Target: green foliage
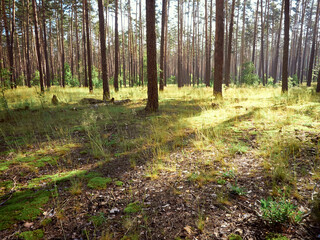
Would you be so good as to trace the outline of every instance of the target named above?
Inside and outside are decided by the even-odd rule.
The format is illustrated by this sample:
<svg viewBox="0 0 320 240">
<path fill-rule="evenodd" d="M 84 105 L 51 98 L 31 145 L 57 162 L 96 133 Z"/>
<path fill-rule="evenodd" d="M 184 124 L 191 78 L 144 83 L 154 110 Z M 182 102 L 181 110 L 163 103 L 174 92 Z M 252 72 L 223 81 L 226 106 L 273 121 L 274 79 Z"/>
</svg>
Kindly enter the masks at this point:
<svg viewBox="0 0 320 240">
<path fill-rule="evenodd" d="M 282 234 L 273 233 L 269 233 L 266 238 L 266 240 L 290 240 L 286 237 L 281 235 Z"/>
<path fill-rule="evenodd" d="M 121 181 L 115 181 L 115 185 L 118 186 L 123 186 L 124 183 Z"/>
<path fill-rule="evenodd" d="M 79 85 L 79 81 L 78 83 L 77 77 L 76 79 L 73 75 L 72 77 L 71 69 L 68 63 L 65 63 L 64 67 L 65 69 L 65 81 L 66 85 L 68 85 L 72 87 L 80 86 Z"/>
<path fill-rule="evenodd" d="M 255 73 L 255 68 L 253 63 L 251 62 L 246 62 L 243 67 L 241 75 L 241 83 L 248 85 L 254 85 L 259 83 L 259 78 Z"/>
<path fill-rule="evenodd" d="M 5 68 L 2 68 L 0 72 L 0 75 L 2 80 L 4 84 L 3 86 L 2 84 L 2 88 L 8 89 L 8 87 L 9 89 L 11 84 L 10 81 L 11 71 L 10 73 L 9 69 Z"/>
<path fill-rule="evenodd" d="M 33 75 L 33 78 L 31 80 L 31 85 L 34 86 L 39 86 L 40 82 L 40 74 L 38 70 L 36 70 Z"/>
<path fill-rule="evenodd" d="M 140 212 L 142 209 L 142 205 L 138 202 L 132 202 L 134 203 L 129 203 L 125 209 L 124 208 L 124 212 L 129 214 L 134 213 Z"/>
<path fill-rule="evenodd" d="M 105 222 L 106 222 L 106 217 L 105 219 L 104 213 L 101 212 L 96 215 L 91 217 L 90 216 L 90 220 L 94 225 L 95 227 L 99 227 L 100 226 Z"/>
<path fill-rule="evenodd" d="M 19 221 L 24 221 L 37 219 L 35 218 L 42 213 L 41 207 L 48 202 L 51 194 L 50 190 L 49 192 L 44 190 L 35 192 L 30 190 L 23 192 L 16 192 L 11 199 L 7 201 L 5 205 L 1 207 L 0 212 L 0 231 L 9 228 L 14 222 Z"/>
<path fill-rule="evenodd" d="M 18 237 L 23 239 L 26 240 L 38 240 L 43 239 L 44 235 L 43 230 L 39 229 L 33 231 L 29 231 L 23 232 L 18 234 Z"/>
<path fill-rule="evenodd" d="M 297 74 L 292 75 L 294 76 L 288 78 L 288 83 L 289 87 L 294 87 L 299 85 L 299 80 Z"/>
<path fill-rule="evenodd" d="M 222 173 L 222 177 L 227 178 L 234 179 L 235 178 L 235 174 L 233 170 L 229 170 L 227 171 Z"/>
<path fill-rule="evenodd" d="M 103 82 L 101 78 L 99 78 L 99 74 L 98 69 L 93 66 L 92 69 L 92 82 L 94 87 L 97 88 L 101 88 L 103 86 Z"/>
<path fill-rule="evenodd" d="M 234 183 L 236 184 L 231 185 L 230 191 L 232 194 L 239 195 L 241 196 L 246 194 L 246 193 L 245 189 L 238 186 L 237 182 Z"/>
<path fill-rule="evenodd" d="M 106 188 L 108 184 L 112 182 L 112 179 L 111 178 L 95 177 L 91 179 L 90 179 L 87 185 L 90 188 L 99 190 L 100 188 L 101 190 Z"/>
<path fill-rule="evenodd" d="M 233 233 L 228 236 L 228 240 L 242 240 L 243 239 L 240 235 L 234 234 Z"/>
<path fill-rule="evenodd" d="M 263 216 L 263 218 L 272 224 L 281 223 L 288 223 L 286 222 L 296 223 L 300 222 L 302 217 L 302 212 L 298 211 L 297 213 L 296 209 L 296 205 L 295 207 L 288 199 L 286 199 L 284 195 L 283 197 L 273 200 L 272 198 L 264 199 L 261 200 L 261 204 L 260 208 L 262 212 Z"/>
</svg>

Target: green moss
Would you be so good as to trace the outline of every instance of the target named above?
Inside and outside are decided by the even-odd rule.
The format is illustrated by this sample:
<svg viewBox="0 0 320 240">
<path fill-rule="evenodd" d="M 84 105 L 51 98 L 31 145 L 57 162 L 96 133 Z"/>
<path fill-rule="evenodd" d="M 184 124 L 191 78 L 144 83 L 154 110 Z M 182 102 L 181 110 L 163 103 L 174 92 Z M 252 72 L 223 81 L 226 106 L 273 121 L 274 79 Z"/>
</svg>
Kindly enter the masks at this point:
<svg viewBox="0 0 320 240">
<path fill-rule="evenodd" d="M 115 181 L 115 185 L 118 186 L 123 186 L 124 183 L 121 181 Z"/>
<path fill-rule="evenodd" d="M 239 235 L 235 234 L 231 234 L 228 236 L 228 240 L 242 240 L 243 238 Z"/>
<path fill-rule="evenodd" d="M 52 222 L 52 219 L 50 218 L 45 218 L 45 219 L 41 221 L 41 225 L 43 226 L 47 226 L 48 225 Z"/>
<path fill-rule="evenodd" d="M 95 177 L 90 179 L 87 185 L 89 188 L 96 189 L 105 189 L 107 185 L 108 184 L 112 182 L 112 179 L 111 178 Z"/>
<path fill-rule="evenodd" d="M 100 173 L 96 172 L 89 172 L 84 175 L 82 177 L 86 179 L 89 179 L 97 177 L 101 177 L 102 175 Z"/>
<path fill-rule="evenodd" d="M 13 196 L 0 210 L 0 231 L 9 228 L 14 222 L 19 221 L 24 221 L 29 220 L 33 221 L 39 215 L 40 215 L 43 210 L 39 209 L 48 202 L 52 191 L 44 191 L 46 190 L 39 191 L 35 191 L 29 190 L 24 192 L 16 192 Z"/>
<path fill-rule="evenodd" d="M 18 234 L 18 237 L 22 239 L 29 240 L 38 240 L 43 239 L 44 235 L 43 230 L 39 229 L 32 231 L 21 232 L 23 233 Z"/>
<path fill-rule="evenodd" d="M 45 175 L 39 178 L 35 178 L 28 182 L 27 188 L 34 188 L 44 183 L 48 183 L 65 181 L 72 177 L 79 175 L 80 175 L 86 171 L 83 170 L 74 170 L 72 171 L 59 173 L 52 175 Z"/>
<path fill-rule="evenodd" d="M 286 237 L 281 235 L 282 234 L 273 233 L 269 233 L 266 238 L 266 240 L 290 240 Z"/>
<path fill-rule="evenodd" d="M 124 210 L 125 213 L 136 213 L 141 211 L 142 209 L 142 205 L 138 202 L 132 202 L 134 203 L 129 203 L 125 209 Z"/>
<path fill-rule="evenodd" d="M 94 224 L 95 227 L 98 227 L 102 225 L 106 220 L 106 219 L 103 213 L 101 212 L 102 213 L 98 213 L 97 215 L 90 217 L 90 221 Z"/>
</svg>

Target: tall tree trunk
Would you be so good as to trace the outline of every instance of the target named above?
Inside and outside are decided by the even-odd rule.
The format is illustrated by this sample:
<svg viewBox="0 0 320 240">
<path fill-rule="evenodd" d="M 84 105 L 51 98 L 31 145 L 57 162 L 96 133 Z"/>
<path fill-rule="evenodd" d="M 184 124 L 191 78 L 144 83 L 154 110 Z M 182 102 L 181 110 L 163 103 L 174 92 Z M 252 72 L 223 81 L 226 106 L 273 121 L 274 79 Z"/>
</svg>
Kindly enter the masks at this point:
<svg viewBox="0 0 320 240">
<path fill-rule="evenodd" d="M 124 29 L 122 9 L 122 6 L 120 6 L 121 10 L 121 18 L 122 34 L 122 52 L 123 68 L 123 84 L 125 88 L 126 86 L 126 66 L 125 49 L 125 44 Z M 142 86 L 143 84 L 143 66 L 142 68 Z M 142 36 L 142 31 L 140 28 L 141 34 Z M 142 57 L 143 58 L 143 53 L 141 53 Z M 141 5 L 141 0 L 140 1 L 140 7 Z M 142 60 L 142 65 L 143 63 L 143 59 Z M 121 0 L 120 0 L 120 4 L 121 2 Z M 142 40 L 141 41 L 142 43 Z"/>
<path fill-rule="evenodd" d="M 65 61 L 64 44 L 64 33 L 63 20 L 64 22 L 63 13 L 63 2 L 64 1 L 60 0 L 60 24 L 61 42 L 61 60 L 62 78 L 62 86 L 65 87 Z"/>
<path fill-rule="evenodd" d="M 80 73 L 80 52 L 79 39 L 78 22 L 78 14 L 76 5 L 74 5 L 75 21 L 76 40 L 76 69 L 78 77 L 79 84 L 79 88 L 81 86 Z"/>
<path fill-rule="evenodd" d="M 223 56 L 224 38 L 224 10 L 223 12 L 224 6 L 224 1 L 222 0 L 216 0 L 216 22 L 215 43 L 214 64 L 214 88 L 213 92 L 214 96 L 219 97 L 217 98 L 222 98 L 222 92 L 223 72 L 223 62 L 224 54 Z"/>
<path fill-rule="evenodd" d="M 119 91 L 118 77 L 119 75 L 119 43 L 118 26 L 118 0 L 115 0 L 115 65 L 114 82 L 114 87 L 116 92 Z"/>
<path fill-rule="evenodd" d="M 83 0 L 83 13 L 82 30 L 83 48 L 83 56 L 84 74 L 84 86 L 87 87 L 88 87 L 88 81 L 87 64 L 87 57 L 86 40 L 86 29 L 85 25 L 86 25 L 85 21 L 86 17 L 86 8 L 85 1 L 87 0 Z"/>
<path fill-rule="evenodd" d="M 40 78 L 40 84 L 41 92 L 44 92 L 43 74 L 42 69 L 42 65 L 40 49 L 40 43 L 39 39 L 38 26 L 37 11 L 36 0 L 32 0 L 33 9 L 34 21 L 35 36 L 36 40 L 36 47 L 38 59 L 39 72 Z"/>
<path fill-rule="evenodd" d="M 43 25 L 43 29 L 44 51 L 45 58 L 46 70 L 46 82 L 47 88 L 50 88 L 51 83 L 50 82 L 51 77 L 50 70 L 49 62 L 48 51 L 47 41 L 46 24 L 46 15 L 45 13 L 46 11 L 44 3 L 44 0 L 42 0 L 42 9 L 43 17 L 42 21 Z"/>
<path fill-rule="evenodd" d="M 284 5 L 285 11 L 285 17 L 284 36 L 283 58 L 282 77 L 282 92 L 284 93 L 288 92 L 288 63 L 289 43 L 289 37 L 290 17 L 290 1 L 288 0 L 284 0 L 285 6 Z"/>
<path fill-rule="evenodd" d="M 317 7 L 316 17 L 314 25 L 313 34 L 313 38 L 311 50 L 309 63 L 309 67 L 307 79 L 307 86 L 310 87 L 311 85 L 313 72 L 313 68 L 315 55 L 315 47 L 318 31 L 318 26 L 319 14 L 320 4 L 320 0 L 318 0 Z"/>
<path fill-rule="evenodd" d="M 260 63 L 260 70 L 259 72 L 262 79 L 263 86 L 265 86 L 265 82 L 264 61 L 264 26 L 263 9 L 263 0 L 261 0 L 261 40 Z"/>
<path fill-rule="evenodd" d="M 275 53 L 275 57 L 273 63 L 273 74 L 274 84 L 278 83 L 277 82 L 278 68 L 279 50 L 280 46 L 280 42 L 282 26 L 283 13 L 284 5 L 284 1 L 282 2 L 281 13 L 278 34 L 276 49 Z"/>
<path fill-rule="evenodd" d="M 182 87 L 182 29 L 183 25 L 182 23 L 183 19 L 182 14 L 182 10 L 181 12 L 183 2 L 180 1 L 182 0 L 178 0 L 178 63 L 177 61 L 178 69 L 178 86 L 179 88 Z"/>
<path fill-rule="evenodd" d="M 165 47 L 165 40 L 166 24 L 167 6 L 167 0 L 163 0 L 162 4 L 162 21 L 161 36 L 160 55 L 160 84 L 159 88 L 161 92 L 162 91 L 164 90 L 164 67 L 165 61 L 164 63 Z"/>
<path fill-rule="evenodd" d="M 242 26 L 241 41 L 240 58 L 240 71 L 239 75 L 240 77 L 240 85 L 241 83 L 241 78 L 243 67 L 244 61 L 244 57 L 245 41 L 245 21 L 246 11 L 245 13 L 246 8 L 246 4 L 247 0 L 244 0 L 243 5 L 243 13 Z"/>
<path fill-rule="evenodd" d="M 2 5 L 3 21 L 5 29 L 6 36 L 6 40 L 7 46 L 8 56 L 10 67 L 10 80 L 11 88 L 14 88 L 16 84 L 15 75 L 14 61 L 13 48 L 13 38 L 15 27 L 14 29 L 15 17 L 15 1 L 13 1 L 12 20 L 11 33 L 10 35 L 9 29 L 6 12 L 5 7 L 5 0 L 2 0 Z"/>
<path fill-rule="evenodd" d="M 30 89 L 31 87 L 31 72 L 30 55 L 30 45 L 29 28 L 29 12 L 30 14 L 29 7 L 29 0 L 27 0 L 27 11 L 26 18 L 27 16 L 26 25 L 26 57 L 27 67 L 26 65 L 27 75 L 27 85 Z"/>
<path fill-rule="evenodd" d="M 257 4 L 256 9 L 255 18 L 254 29 L 253 44 L 252 58 L 251 60 L 254 65 L 255 63 L 255 59 L 256 43 L 257 27 L 258 18 L 259 6 L 259 0 L 257 0 Z"/>
<path fill-rule="evenodd" d="M 210 50 L 209 42 L 208 31 L 208 13 L 207 8 L 208 10 L 207 4 L 207 0 L 205 0 L 205 56 L 206 60 L 205 69 L 205 83 L 208 88 L 210 85 Z"/>
<path fill-rule="evenodd" d="M 88 0 L 84 0 L 85 4 L 85 10 L 86 28 L 86 34 L 87 40 L 86 38 L 87 48 L 88 66 L 89 84 L 89 92 L 92 93 L 93 91 L 92 73 L 92 65 L 91 48 L 90 36 L 89 25 L 89 11 Z"/>
<path fill-rule="evenodd" d="M 107 69 L 106 49 L 105 31 L 104 24 L 104 11 L 103 4 L 102 0 L 98 0 L 99 18 L 99 26 L 100 36 L 101 62 L 102 75 L 103 85 L 103 100 L 106 100 L 110 98 L 110 93 L 108 80 Z M 117 4 L 117 0 L 116 0 L 116 2 Z"/>
<path fill-rule="evenodd" d="M 158 110 L 158 96 L 157 75 L 156 52 L 156 43 L 155 20 L 155 0 L 146 0 L 146 16 L 147 22 L 146 20 L 147 32 L 147 62 L 148 84 L 148 99 L 146 109 L 147 111 L 154 112 Z"/>
<path fill-rule="evenodd" d="M 230 71 L 231 61 L 232 43 L 233 28 L 234 18 L 234 14 L 235 4 L 235 0 L 232 0 L 231 14 L 230 19 L 229 33 L 228 48 L 228 52 L 225 66 L 226 70 L 226 77 L 225 75 L 226 86 L 229 86 L 230 80 Z"/>
</svg>

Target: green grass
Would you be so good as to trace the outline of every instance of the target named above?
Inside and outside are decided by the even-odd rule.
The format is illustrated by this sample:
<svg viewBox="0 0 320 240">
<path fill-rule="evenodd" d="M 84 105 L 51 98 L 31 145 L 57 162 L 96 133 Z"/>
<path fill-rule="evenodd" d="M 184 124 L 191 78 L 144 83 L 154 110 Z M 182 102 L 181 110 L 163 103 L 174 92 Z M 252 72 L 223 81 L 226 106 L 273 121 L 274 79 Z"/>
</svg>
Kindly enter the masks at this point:
<svg viewBox="0 0 320 240">
<path fill-rule="evenodd" d="M 7 201 L 5 205 L 1 207 L 0 212 L 0 231 L 11 227 L 17 221 L 33 221 L 44 211 L 40 208 L 47 203 L 52 195 L 52 191 L 43 190 L 39 191 L 27 190 L 29 191 L 18 192 L 14 193 L 11 199 Z"/>
<path fill-rule="evenodd" d="M 54 184 L 63 186 L 71 197 L 82 194 L 82 183 L 87 191 L 105 189 L 113 181 L 115 186 L 122 186 L 123 182 L 104 177 L 103 170 L 105 165 L 111 162 L 128 161 L 132 172 L 143 163 L 146 167 L 146 180 L 154 181 L 161 178 L 163 172 L 176 172 L 182 179 L 180 164 L 191 157 L 182 151 L 187 148 L 200 153 L 204 157 L 192 159 L 195 167 L 182 177 L 191 185 L 201 186 L 211 182 L 216 182 L 221 185 L 234 181 L 236 172 L 228 171 L 217 173 L 233 167 L 228 165 L 231 158 L 250 157 L 263 160 L 263 173 L 268 180 L 267 190 L 289 188 L 296 192 L 297 176 L 302 175 L 309 179 L 311 171 L 315 180 L 320 179 L 319 154 L 320 146 L 316 137 L 320 130 L 320 97 L 305 88 L 292 88 L 287 96 L 282 96 L 280 88 L 255 88 L 251 87 L 229 88 L 224 92 L 224 101 L 216 101 L 212 95 L 212 89 L 186 87 L 179 89 L 175 86 L 168 86 L 165 91 L 159 93 L 160 108 L 158 113 L 146 115 L 143 111 L 145 105 L 146 87 L 125 88 L 110 94 L 117 100 L 129 98 L 133 101 L 123 106 L 111 105 L 98 107 L 79 103 L 81 99 L 86 97 L 102 99 L 102 89 L 96 89 L 92 95 L 84 88 L 63 88 L 53 87 L 40 98 L 34 89 L 21 88 L 5 91 L 11 118 L 7 118 L 7 109 L 0 108 L 0 142 L 2 146 L 0 156 L 0 193 L 5 194 L 14 186 L 13 173 L 19 173 L 15 189 L 22 191 L 16 194 L 0 209 L 0 229 L 10 228 L 21 218 L 31 220 L 40 214 L 38 206 L 45 205 L 52 193 L 45 188 Z M 124 210 L 126 214 L 141 212 L 142 206 L 139 202 L 129 203 Z M 217 192 L 217 202 L 228 204 L 228 191 Z M 53 94 L 57 95 L 60 102 L 59 106 L 52 106 L 51 99 Z M 24 196 L 20 208 L 15 200 L 20 196 Z M 17 111 L 15 110 L 26 105 L 30 106 L 29 110 Z M 172 159 L 171 153 L 179 153 L 178 159 Z M 234 191 L 242 194 L 241 189 L 234 185 Z M 111 176 L 115 179 L 122 179 L 121 176 Z M 31 205 L 29 210 L 23 206 Z M 10 214 L 4 214 L 3 208 Z"/>
<path fill-rule="evenodd" d="M 111 178 L 95 177 L 90 179 L 87 185 L 89 188 L 99 190 L 106 189 L 107 185 L 108 183 L 109 185 L 112 181 L 112 179 Z"/>
<path fill-rule="evenodd" d="M 39 229 L 33 231 L 29 231 L 23 232 L 18 234 L 18 237 L 25 240 L 40 240 L 44 238 L 44 235 L 43 230 Z"/>
</svg>

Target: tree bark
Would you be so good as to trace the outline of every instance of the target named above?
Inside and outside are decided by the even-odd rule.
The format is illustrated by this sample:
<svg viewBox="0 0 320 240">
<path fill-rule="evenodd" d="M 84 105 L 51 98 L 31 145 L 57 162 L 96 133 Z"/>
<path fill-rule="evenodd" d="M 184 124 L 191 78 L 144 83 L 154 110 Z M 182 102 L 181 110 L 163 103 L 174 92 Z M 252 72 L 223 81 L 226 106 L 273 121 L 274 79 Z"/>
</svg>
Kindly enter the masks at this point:
<svg viewBox="0 0 320 240">
<path fill-rule="evenodd" d="M 89 92 L 92 93 L 93 91 L 92 74 L 92 65 L 91 48 L 90 36 L 89 25 L 89 11 L 88 0 L 84 0 L 85 4 L 85 12 L 86 30 L 86 34 L 87 40 L 86 38 L 87 48 L 88 66 L 89 84 Z"/>
<path fill-rule="evenodd" d="M 165 47 L 165 40 L 166 24 L 167 6 L 167 0 L 163 0 L 162 4 L 162 21 L 161 36 L 160 55 L 160 83 L 159 87 L 160 91 L 163 91 L 164 89 L 164 67 L 165 61 L 164 63 Z"/>
<path fill-rule="evenodd" d="M 36 40 L 36 47 L 38 59 L 39 72 L 40 78 L 40 84 L 41 92 L 45 92 L 44 91 L 43 74 L 42 69 L 41 55 L 40 50 L 40 44 L 39 39 L 38 26 L 37 11 L 36 0 L 32 0 L 33 9 L 34 21 L 35 36 Z"/>
<path fill-rule="evenodd" d="M 224 1 L 222 0 L 216 0 L 216 22 L 215 43 L 214 64 L 214 88 L 213 92 L 214 96 L 219 97 L 217 98 L 222 98 L 222 93 L 223 71 L 223 62 L 224 54 L 223 56 L 224 38 Z"/>
<path fill-rule="evenodd" d="M 309 67 L 307 79 L 307 86 L 310 87 L 311 85 L 313 72 L 313 68 L 315 55 L 315 47 L 318 31 L 318 26 L 319 14 L 320 4 L 320 0 L 318 0 L 317 7 L 316 17 L 314 25 L 313 36 L 313 38 L 311 50 L 309 63 Z"/>
<path fill-rule="evenodd" d="M 290 17 L 290 1 L 288 0 L 284 0 L 285 6 L 284 5 L 285 11 L 285 17 L 284 36 L 283 58 L 282 75 L 282 92 L 284 93 L 288 92 L 288 63 L 289 43 L 289 37 Z"/>
<path fill-rule="evenodd" d="M 45 11 L 46 13 L 44 2 L 44 0 L 42 0 L 42 5 L 43 17 L 42 21 L 43 25 L 43 29 L 44 51 L 45 58 L 46 70 L 46 84 L 48 89 L 50 89 L 51 84 L 50 80 L 51 78 L 49 62 L 48 51 L 47 41 L 46 24 L 46 16 Z"/>
<path fill-rule="evenodd" d="M 100 38 L 101 62 L 102 75 L 103 85 L 103 100 L 106 100 L 110 98 L 110 93 L 108 80 L 107 69 L 106 49 L 105 31 L 104 22 L 104 13 L 103 4 L 102 0 L 98 0 L 99 18 L 99 24 Z"/>
<path fill-rule="evenodd" d="M 225 66 L 226 70 L 225 80 L 226 84 L 226 86 L 229 86 L 230 80 L 230 72 L 231 62 L 232 44 L 233 27 L 234 21 L 234 14 L 235 4 L 235 0 L 232 0 L 231 14 L 230 19 L 229 33 L 228 48 L 228 52 Z"/>
<path fill-rule="evenodd" d="M 61 42 L 61 58 L 62 82 L 62 86 L 65 87 L 65 61 L 64 44 L 64 36 L 63 19 L 63 4 L 62 0 L 60 0 L 60 24 Z"/>
<path fill-rule="evenodd" d="M 85 22 L 86 16 L 85 18 L 86 12 L 85 14 L 86 10 L 85 1 L 87 0 L 83 0 L 83 20 L 82 24 L 83 24 L 82 30 L 83 48 L 83 56 L 84 74 L 84 86 L 87 87 L 88 87 L 88 82 L 87 65 L 87 58 L 86 41 L 86 31 Z"/>
<path fill-rule="evenodd" d="M 114 82 L 114 87 L 116 92 L 119 91 L 119 85 L 118 81 L 119 71 L 119 41 L 118 24 L 118 0 L 115 0 L 115 65 Z"/>
<path fill-rule="evenodd" d="M 158 111 L 158 95 L 157 76 L 156 53 L 156 43 L 155 20 L 155 0 L 146 0 L 146 16 L 147 22 L 146 20 L 147 28 L 147 63 L 148 85 L 148 99 L 146 109 L 146 111 L 153 112 Z"/>
</svg>

